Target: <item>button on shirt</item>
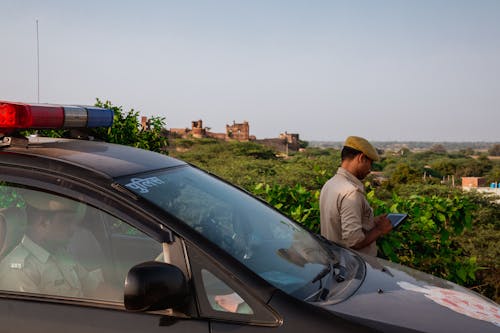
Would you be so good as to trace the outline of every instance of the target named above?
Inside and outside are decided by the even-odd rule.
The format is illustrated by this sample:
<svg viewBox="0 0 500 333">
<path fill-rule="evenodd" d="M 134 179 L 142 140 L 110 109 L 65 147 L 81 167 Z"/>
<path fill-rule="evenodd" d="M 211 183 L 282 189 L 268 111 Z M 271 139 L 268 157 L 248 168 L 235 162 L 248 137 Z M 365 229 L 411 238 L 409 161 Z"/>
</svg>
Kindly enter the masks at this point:
<svg viewBox="0 0 500 333">
<path fill-rule="evenodd" d="M 32 241 L 30 238 L 25 235 L 20 244 L 15 247 L 2 261 L 0 265 L 0 289 L 52 295 L 66 296 L 71 297 L 83 297 L 87 291 L 91 291 L 97 287 L 102 281 L 102 275 L 98 276 L 91 274 L 73 260 L 66 251 L 62 251 L 52 254 Z"/>
<path fill-rule="evenodd" d="M 321 191 L 320 198 L 320 207 L 321 233 L 325 238 L 350 248 L 364 239 L 366 233 L 374 227 L 374 219 L 373 210 L 370 206 L 366 198 L 364 187 L 360 180 L 345 169 L 341 167 L 337 170 L 336 175 L 326 182 Z M 376 242 L 374 242 L 359 251 L 376 257 L 377 251 Z"/>
</svg>

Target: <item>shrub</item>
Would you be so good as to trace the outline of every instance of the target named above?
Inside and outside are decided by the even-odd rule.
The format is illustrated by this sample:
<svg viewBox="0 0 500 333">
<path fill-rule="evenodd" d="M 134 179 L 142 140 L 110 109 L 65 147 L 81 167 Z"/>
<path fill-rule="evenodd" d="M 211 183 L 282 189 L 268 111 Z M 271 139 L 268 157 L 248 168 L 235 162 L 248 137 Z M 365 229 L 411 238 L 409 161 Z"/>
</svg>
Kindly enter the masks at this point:
<svg viewBox="0 0 500 333">
<path fill-rule="evenodd" d="M 461 284 L 472 283 L 475 279 L 475 274 L 478 269 L 477 258 L 467 253 L 458 241 L 458 237 L 463 235 L 465 229 L 472 229 L 472 213 L 476 206 L 466 197 L 458 195 L 453 195 L 449 197 L 412 195 L 407 198 L 394 196 L 390 202 L 384 202 L 377 199 L 372 190 L 367 196 L 377 214 L 388 212 L 405 212 L 409 214 L 409 219 L 396 230 L 383 237 L 378 243 L 382 256 L 394 261 Z"/>
<path fill-rule="evenodd" d="M 113 110 L 114 114 L 113 126 L 106 128 L 99 128 L 91 129 L 90 133 L 98 140 L 141 148 L 157 152 L 167 153 L 165 149 L 168 144 L 167 137 L 163 135 L 162 130 L 165 125 L 164 118 L 158 117 L 151 117 L 149 120 L 149 129 L 143 129 L 139 121 L 139 112 L 132 109 L 125 113 L 121 106 L 115 106 L 109 101 L 103 102 L 97 98 L 95 105 L 96 106 Z"/>
</svg>

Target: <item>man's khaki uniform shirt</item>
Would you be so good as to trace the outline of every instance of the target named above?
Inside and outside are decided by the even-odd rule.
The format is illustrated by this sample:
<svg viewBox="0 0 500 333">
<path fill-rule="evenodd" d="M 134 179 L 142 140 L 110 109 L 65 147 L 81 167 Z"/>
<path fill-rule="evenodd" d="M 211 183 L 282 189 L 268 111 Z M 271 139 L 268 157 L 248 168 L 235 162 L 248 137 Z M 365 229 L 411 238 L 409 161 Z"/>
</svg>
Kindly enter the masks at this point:
<svg viewBox="0 0 500 333">
<path fill-rule="evenodd" d="M 320 198 L 320 207 L 321 235 L 330 240 L 343 245 L 347 247 L 351 247 L 364 239 L 366 233 L 374 227 L 374 219 L 373 210 L 370 206 L 366 198 L 364 186 L 359 179 L 343 168 L 341 166 L 337 171 L 336 175 L 326 182 L 321 191 Z M 374 242 L 366 247 L 359 250 L 359 251 L 373 256 L 377 256 L 377 250 L 376 243 Z"/>
<path fill-rule="evenodd" d="M 25 235 L 20 243 L 4 258 L 0 264 L 0 289 L 51 295 L 55 295 L 71 297 L 83 297 L 95 289 L 103 281 L 102 274 L 94 274 L 90 273 L 72 259 L 67 252 L 63 251 L 55 254 L 50 253 L 35 243 Z"/>
</svg>

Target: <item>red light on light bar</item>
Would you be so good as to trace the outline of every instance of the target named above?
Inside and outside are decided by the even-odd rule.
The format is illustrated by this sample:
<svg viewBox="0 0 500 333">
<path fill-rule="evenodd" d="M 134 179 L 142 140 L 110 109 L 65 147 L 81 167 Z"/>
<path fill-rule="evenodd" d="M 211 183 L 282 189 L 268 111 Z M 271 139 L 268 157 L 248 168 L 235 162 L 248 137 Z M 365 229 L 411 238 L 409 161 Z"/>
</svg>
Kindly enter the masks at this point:
<svg viewBox="0 0 500 333">
<path fill-rule="evenodd" d="M 70 106 L 43 104 L 30 104 L 0 101 L 0 134 L 10 133 L 16 130 L 29 129 L 52 129 L 73 128 L 108 127 L 112 125 L 114 112 L 112 110 L 95 107 L 85 106 Z"/>
<path fill-rule="evenodd" d="M 10 103 L 4 103 L 0 102 L 0 128 L 14 128 L 21 124 L 27 124 L 28 116 L 26 108 L 23 105 Z"/>
<path fill-rule="evenodd" d="M 14 125 L 15 123 L 15 118 L 16 114 L 14 109 L 12 106 L 4 104 L 0 104 L 0 128 L 3 127 L 10 127 Z"/>
<path fill-rule="evenodd" d="M 18 103 L 6 102 L 0 102 L 0 129 L 10 132 L 16 129 L 26 129 L 30 128 L 39 129 L 61 128 L 64 121 L 64 110 L 62 106 Z"/>
</svg>

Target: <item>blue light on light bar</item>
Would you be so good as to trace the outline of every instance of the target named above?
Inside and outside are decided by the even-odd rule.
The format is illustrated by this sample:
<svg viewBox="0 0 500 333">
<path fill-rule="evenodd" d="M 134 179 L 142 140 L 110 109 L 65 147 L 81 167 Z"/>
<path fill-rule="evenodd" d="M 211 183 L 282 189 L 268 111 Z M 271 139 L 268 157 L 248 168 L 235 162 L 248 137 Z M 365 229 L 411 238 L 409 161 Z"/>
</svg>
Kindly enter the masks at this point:
<svg viewBox="0 0 500 333">
<path fill-rule="evenodd" d="M 111 126 L 113 122 L 113 118 L 114 114 L 112 110 L 108 109 L 101 108 L 95 107 L 86 107 L 87 113 L 87 127 L 107 127 Z"/>
</svg>

